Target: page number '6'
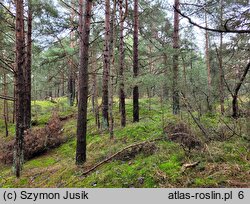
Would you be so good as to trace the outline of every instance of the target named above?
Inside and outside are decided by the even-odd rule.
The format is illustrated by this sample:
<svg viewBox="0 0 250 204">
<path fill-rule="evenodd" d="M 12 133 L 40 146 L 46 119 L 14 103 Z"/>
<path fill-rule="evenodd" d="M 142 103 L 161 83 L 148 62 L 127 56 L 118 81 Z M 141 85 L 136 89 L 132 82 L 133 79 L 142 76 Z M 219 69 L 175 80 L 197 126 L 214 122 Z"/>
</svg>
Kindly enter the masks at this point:
<svg viewBox="0 0 250 204">
<path fill-rule="evenodd" d="M 243 191 L 239 191 L 238 196 L 239 199 L 244 199 L 244 192 Z"/>
</svg>

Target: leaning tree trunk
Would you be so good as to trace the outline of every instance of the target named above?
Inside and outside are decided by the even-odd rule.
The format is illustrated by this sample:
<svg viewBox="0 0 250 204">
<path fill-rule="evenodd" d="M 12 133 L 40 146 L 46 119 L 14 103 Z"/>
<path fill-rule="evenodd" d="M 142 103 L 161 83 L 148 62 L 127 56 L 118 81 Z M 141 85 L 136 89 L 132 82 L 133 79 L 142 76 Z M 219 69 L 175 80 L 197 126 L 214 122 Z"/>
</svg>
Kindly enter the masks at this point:
<svg viewBox="0 0 250 204">
<path fill-rule="evenodd" d="M 236 85 L 235 89 L 234 90 L 232 104 L 232 112 L 233 110 L 232 116 L 233 118 L 237 118 L 239 115 L 238 100 L 238 94 L 241 87 L 246 77 L 248 72 L 249 72 L 250 66 L 250 62 L 248 62 L 248 63 L 244 70 L 243 74 L 240 79 L 240 80 Z"/>
<path fill-rule="evenodd" d="M 177 11 L 178 9 L 179 11 L 179 0 L 175 0 L 175 6 L 176 10 L 174 12 L 174 24 L 173 43 L 173 47 L 174 51 L 173 60 L 173 114 L 179 114 L 180 110 L 179 99 L 179 85 L 178 80 L 179 76 L 178 71 L 178 61 L 179 53 L 178 55 L 179 45 L 179 15 Z"/>
<path fill-rule="evenodd" d="M 134 78 L 137 78 L 138 76 L 139 71 L 138 60 L 138 39 L 139 25 L 138 4 L 138 0 L 134 0 L 134 24 L 133 43 L 133 70 Z M 139 90 L 138 85 L 135 85 L 133 89 L 133 122 L 139 122 Z"/>
<path fill-rule="evenodd" d="M 86 160 L 86 143 L 87 123 L 87 111 L 88 89 L 88 60 L 89 40 L 90 28 L 91 16 L 92 4 L 92 0 L 85 0 L 84 25 L 83 22 L 83 0 L 79 0 L 79 26 L 80 42 L 79 59 L 80 57 L 79 68 L 79 76 L 78 105 L 77 129 L 77 137 L 76 160 L 76 164 L 79 165 L 83 164 Z"/>
<path fill-rule="evenodd" d="M 103 77 L 103 84 L 102 89 L 103 87 L 102 94 L 102 124 L 104 129 L 107 129 L 109 126 L 109 115 L 108 111 L 109 99 L 109 92 L 108 88 L 109 84 L 109 80 L 110 62 L 110 18 L 110 0 L 105 0 L 105 37 L 104 54 L 104 58 Z"/>
<path fill-rule="evenodd" d="M 25 48 L 24 38 L 25 40 L 24 33 L 24 25 L 23 0 L 18 0 L 15 2 L 16 6 L 16 23 L 15 27 L 16 37 L 16 56 L 15 79 L 15 86 L 16 86 L 15 90 L 16 104 L 15 108 L 16 120 L 16 139 L 14 155 L 14 164 L 16 177 L 18 178 L 20 177 L 23 159 L 23 153 L 24 131 L 25 126 L 24 113 L 24 108 L 23 104 L 24 104 L 25 89 L 24 78 L 25 80 L 24 71 L 25 62 L 24 58 Z"/>
</svg>

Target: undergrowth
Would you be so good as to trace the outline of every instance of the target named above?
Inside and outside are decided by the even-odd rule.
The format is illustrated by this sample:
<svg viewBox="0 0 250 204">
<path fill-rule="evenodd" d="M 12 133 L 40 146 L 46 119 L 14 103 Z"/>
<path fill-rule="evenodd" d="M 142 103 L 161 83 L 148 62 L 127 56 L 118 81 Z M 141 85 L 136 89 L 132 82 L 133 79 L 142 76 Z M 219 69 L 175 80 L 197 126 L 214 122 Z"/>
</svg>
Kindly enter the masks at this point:
<svg viewBox="0 0 250 204">
<path fill-rule="evenodd" d="M 249 159 L 250 155 L 246 140 L 243 137 L 235 135 L 224 140 L 214 138 L 214 140 L 207 142 L 204 148 L 200 150 L 193 150 L 189 153 L 185 152 L 181 146 L 177 143 L 166 140 L 154 142 L 157 147 L 156 152 L 150 155 L 145 155 L 141 153 L 136 154 L 133 158 L 123 161 L 124 160 L 115 159 L 101 166 L 86 176 L 82 176 L 83 172 L 112 154 L 133 143 L 164 136 L 163 130 L 168 124 L 183 121 L 189 124 L 196 136 L 205 141 L 204 137 L 199 129 L 186 112 L 182 112 L 180 117 L 173 116 L 168 105 L 161 107 L 158 99 L 151 99 L 151 105 L 150 110 L 146 99 L 140 100 L 140 115 L 141 119 L 139 123 L 132 123 L 132 100 L 127 99 L 126 102 L 128 124 L 125 128 L 121 128 L 119 124 L 119 115 L 117 99 L 114 108 L 115 124 L 114 139 L 110 140 L 108 132 L 97 130 L 95 125 L 95 121 L 93 115 L 89 109 L 88 124 L 87 147 L 87 162 L 82 166 L 75 166 L 76 132 L 76 122 L 75 118 L 69 118 L 64 124 L 63 134 L 70 139 L 57 148 L 49 150 L 45 154 L 28 161 L 24 164 L 21 179 L 16 179 L 13 174 L 10 166 L 0 165 L 0 187 L 108 187 L 106 188 L 117 187 L 134 188 L 143 187 L 153 188 L 160 187 L 249 187 L 250 171 L 250 166 Z M 38 125 L 41 126 L 46 123 L 52 110 L 57 110 L 59 115 L 66 116 L 76 112 L 76 108 L 68 107 L 66 99 L 62 98 L 57 103 L 53 103 L 46 101 L 36 101 L 33 105 L 33 117 L 38 120 Z M 201 119 L 202 123 L 207 127 L 213 127 L 216 129 L 219 125 L 220 116 L 216 115 L 203 115 Z M 191 163 L 199 161 L 199 164 L 193 168 L 183 169 L 183 164 Z M 247 135 L 245 125 L 242 121 L 242 135 Z M 230 123 L 229 118 L 223 118 L 226 122 Z"/>
</svg>

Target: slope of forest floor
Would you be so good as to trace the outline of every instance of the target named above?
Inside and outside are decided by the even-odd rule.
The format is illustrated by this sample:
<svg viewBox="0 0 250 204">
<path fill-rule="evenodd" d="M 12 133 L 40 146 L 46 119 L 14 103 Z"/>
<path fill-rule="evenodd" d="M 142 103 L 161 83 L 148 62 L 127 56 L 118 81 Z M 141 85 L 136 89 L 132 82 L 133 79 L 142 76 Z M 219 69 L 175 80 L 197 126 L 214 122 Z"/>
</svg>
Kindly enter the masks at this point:
<svg viewBox="0 0 250 204">
<path fill-rule="evenodd" d="M 108 132 L 97 130 L 91 108 L 89 107 L 87 144 L 87 161 L 83 166 L 79 167 L 75 166 L 76 132 L 76 119 L 71 117 L 64 121 L 64 127 L 63 134 L 70 139 L 59 147 L 48 151 L 42 155 L 25 162 L 23 169 L 21 179 L 16 179 L 12 171 L 11 166 L 0 164 L 0 187 L 118 187 L 234 187 L 250 187 L 250 156 L 248 135 L 247 124 L 249 120 L 245 119 L 241 119 L 240 129 L 240 133 L 228 138 L 226 134 L 230 135 L 227 130 L 224 132 L 226 139 L 219 138 L 206 143 L 206 147 L 199 150 L 193 149 L 190 153 L 186 152 L 179 144 L 168 140 L 163 140 L 155 141 L 153 145 L 149 147 L 148 151 L 131 152 L 126 158 L 116 158 L 104 164 L 85 176 L 82 175 L 84 171 L 89 169 L 99 162 L 129 145 L 138 142 L 166 136 L 163 130 L 168 124 L 183 121 L 191 127 L 194 134 L 203 141 L 204 139 L 203 135 L 191 118 L 186 112 L 183 112 L 180 117 L 173 116 L 168 105 L 161 106 L 158 99 L 150 99 L 150 105 L 148 99 L 142 99 L 140 102 L 140 115 L 141 119 L 139 123 L 132 124 L 132 102 L 129 98 L 126 102 L 128 124 L 125 128 L 121 128 L 119 124 L 119 119 L 118 102 L 116 101 L 114 109 L 115 121 L 114 139 L 110 140 Z M 44 126 L 49 119 L 52 111 L 57 111 L 60 116 L 67 116 L 76 113 L 76 107 L 68 107 L 66 98 L 62 98 L 55 103 L 48 101 L 38 101 L 34 102 L 32 108 L 33 116 L 36 126 Z M 201 119 L 202 123 L 207 127 L 211 127 L 217 130 L 219 129 L 218 115 L 205 114 Z M 10 124 L 10 137 L 4 138 L 4 127 L 1 120 L 1 133 L 0 137 L 3 142 L 10 140 L 14 134 L 14 126 Z M 185 165 L 194 163 L 200 162 L 190 168 L 183 168 Z M 224 118 L 229 126 L 233 127 L 228 118 Z"/>
</svg>

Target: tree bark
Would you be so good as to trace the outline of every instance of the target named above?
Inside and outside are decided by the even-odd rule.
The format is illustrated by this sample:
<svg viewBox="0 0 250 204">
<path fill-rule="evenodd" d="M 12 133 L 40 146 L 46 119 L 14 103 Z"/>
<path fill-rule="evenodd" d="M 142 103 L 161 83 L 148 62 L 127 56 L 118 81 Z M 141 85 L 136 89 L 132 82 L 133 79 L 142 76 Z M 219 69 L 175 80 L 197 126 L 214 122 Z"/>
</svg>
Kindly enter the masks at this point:
<svg viewBox="0 0 250 204">
<path fill-rule="evenodd" d="M 25 80 L 24 71 L 25 62 L 24 58 L 25 48 L 24 38 L 25 40 L 24 33 L 24 25 L 23 0 L 17 0 L 15 1 L 16 7 L 16 23 L 15 27 L 16 35 L 16 58 L 15 77 L 16 81 L 15 86 L 16 86 L 15 90 L 16 104 L 15 108 L 16 116 L 16 138 L 14 159 L 15 173 L 17 178 L 19 178 L 20 177 L 23 160 L 23 149 L 25 121 L 24 118 L 24 105 L 25 87 L 24 78 Z"/>
<path fill-rule="evenodd" d="M 205 51 L 206 59 L 207 73 L 207 77 L 208 91 L 207 108 L 211 113 L 212 109 L 212 108 L 210 104 L 211 96 L 211 68 L 210 64 L 209 47 L 209 39 L 208 32 L 206 29 L 205 34 Z M 207 27 L 207 14 L 205 11 L 205 24 L 206 24 L 205 26 Z"/>
<path fill-rule="evenodd" d="M 180 110 L 179 99 L 179 85 L 178 81 L 179 76 L 178 71 L 178 61 L 179 53 L 178 55 L 179 47 L 179 13 L 176 11 L 179 10 L 179 0 L 175 0 L 175 1 L 174 5 L 177 10 L 174 11 L 174 24 L 173 43 L 173 47 L 174 51 L 173 60 L 173 114 L 179 114 Z"/>
<path fill-rule="evenodd" d="M 220 33 L 220 49 L 219 66 L 219 73 L 220 77 L 219 86 L 220 98 L 220 102 L 221 114 L 224 114 L 225 110 L 224 105 L 224 76 L 223 69 L 222 52 L 223 39 L 223 35 L 224 34 Z M 223 26 L 222 22 L 223 14 L 223 0 L 221 0 L 220 3 L 221 9 L 220 14 L 221 22 L 221 26 Z"/>
<path fill-rule="evenodd" d="M 96 53 L 94 50 L 93 54 L 94 58 L 92 59 L 94 60 L 92 68 L 93 75 L 92 76 L 92 107 L 95 118 L 95 121 L 98 129 L 100 129 L 100 125 L 99 110 L 98 99 L 98 95 L 97 78 L 97 73 L 96 75 L 97 69 L 97 62 Z"/>
<path fill-rule="evenodd" d="M 109 104 L 109 89 L 108 91 L 109 82 L 110 62 L 110 0 L 105 0 L 105 36 L 104 55 L 104 60 L 103 75 L 103 79 L 102 102 L 102 124 L 104 129 L 107 129 L 109 126 L 109 112 L 108 108 Z"/>
<path fill-rule="evenodd" d="M 238 118 L 239 114 L 238 103 L 238 94 L 241 87 L 246 77 L 248 72 L 249 72 L 250 66 L 250 62 L 248 62 L 248 63 L 244 70 L 243 74 L 240 79 L 240 80 L 236 85 L 235 89 L 234 90 L 232 104 L 232 110 L 233 112 L 232 117 L 234 118 Z"/>
<path fill-rule="evenodd" d="M 115 34 L 115 23 L 116 5 L 116 0 L 113 0 L 113 7 L 111 15 L 110 30 L 110 39 L 109 50 L 109 54 L 111 61 L 110 68 L 110 72 L 109 89 L 110 90 L 109 95 L 109 112 L 110 124 L 109 128 L 110 138 L 113 139 L 114 135 L 114 126 L 113 107 L 113 101 L 114 79 L 113 81 L 114 77 L 115 70 L 114 72 L 115 62 L 114 54 L 115 40 L 114 42 Z"/>
<path fill-rule="evenodd" d="M 138 4 L 138 0 L 134 0 L 134 24 L 133 43 L 133 70 L 134 78 L 137 78 L 138 76 L 139 71 L 138 60 L 138 41 L 139 23 L 139 19 Z M 139 90 L 138 85 L 135 85 L 133 89 L 133 122 L 139 122 Z"/>
<path fill-rule="evenodd" d="M 5 135 L 7 138 L 9 134 L 8 127 L 8 123 L 9 119 L 8 114 L 8 102 L 5 98 L 3 104 L 4 105 L 3 109 L 3 113 L 5 125 Z M 7 79 L 5 71 L 4 70 L 3 77 L 3 95 L 6 96 L 8 95 L 8 90 Z"/>
<path fill-rule="evenodd" d="M 25 78 L 25 100 L 24 105 L 25 129 L 29 129 L 31 125 L 31 74 L 32 56 L 32 0 L 28 0 L 28 14 L 27 29 L 28 27 L 27 34 L 27 38 L 26 61 L 26 65 L 24 70 Z"/>
<path fill-rule="evenodd" d="M 75 95 L 75 75 L 74 71 L 73 56 L 69 59 L 69 69 L 68 86 L 68 97 L 69 105 L 72 106 L 74 105 Z M 74 47 L 74 30 L 73 32 L 74 24 L 73 26 L 74 20 L 74 10 L 72 9 L 72 11 L 70 17 L 71 25 L 70 42 L 70 48 L 73 49 Z M 71 2 L 71 4 L 72 8 L 74 8 L 73 0 Z"/>
<path fill-rule="evenodd" d="M 124 60 L 125 56 L 124 43 L 124 19 L 123 4 L 123 0 L 119 0 L 119 11 L 120 25 L 120 29 L 119 48 L 119 54 L 120 52 L 119 59 L 120 57 L 119 66 L 119 100 L 120 106 L 119 104 L 120 109 L 121 119 L 121 126 L 124 127 L 126 126 L 126 117 L 125 100 L 124 81 Z"/>
<path fill-rule="evenodd" d="M 80 57 L 79 68 L 79 79 L 78 102 L 78 106 L 77 129 L 77 137 L 76 160 L 76 164 L 79 165 L 83 164 L 86 160 L 86 144 L 87 124 L 87 111 L 88 89 L 88 60 L 89 42 L 90 28 L 91 16 L 92 4 L 92 0 L 86 0 L 84 10 L 85 10 L 84 15 L 84 23 L 83 20 L 83 0 L 79 0 L 79 26 L 80 42 L 79 59 Z"/>
</svg>

